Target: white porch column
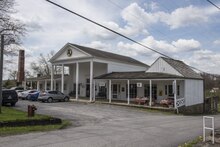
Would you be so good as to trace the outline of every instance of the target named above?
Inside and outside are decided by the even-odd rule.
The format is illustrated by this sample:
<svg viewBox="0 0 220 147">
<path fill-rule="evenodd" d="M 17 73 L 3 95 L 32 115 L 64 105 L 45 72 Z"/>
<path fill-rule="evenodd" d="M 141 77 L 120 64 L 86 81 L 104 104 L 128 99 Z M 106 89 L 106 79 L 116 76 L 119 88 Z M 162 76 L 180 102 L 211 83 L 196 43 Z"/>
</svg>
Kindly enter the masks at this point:
<svg viewBox="0 0 220 147">
<path fill-rule="evenodd" d="M 54 90 L 56 90 L 56 80 L 54 80 Z"/>
<path fill-rule="evenodd" d="M 33 89 L 33 85 L 31 80 L 31 89 Z"/>
<path fill-rule="evenodd" d="M 46 91 L 47 89 L 47 80 L 45 80 L 45 87 L 44 85 Z"/>
<path fill-rule="evenodd" d="M 176 103 L 177 98 L 176 85 L 176 80 L 174 80 L 173 82 L 173 86 L 174 100 L 174 108 L 177 108 Z"/>
<path fill-rule="evenodd" d="M 79 63 L 77 61 L 76 66 L 76 100 L 78 100 L 78 92 L 79 86 L 78 88 L 79 84 Z"/>
<path fill-rule="evenodd" d="M 62 71 L 61 84 L 61 92 L 64 92 L 64 65 L 62 63 Z"/>
<path fill-rule="evenodd" d="M 53 86 L 54 74 L 54 66 L 52 64 L 51 69 L 51 88 L 49 89 L 53 90 Z"/>
<path fill-rule="evenodd" d="M 93 100 L 95 103 L 96 91 L 95 88 L 96 90 L 95 86 L 96 88 L 95 84 L 95 80 L 93 80 L 94 85 L 93 90 Z"/>
<path fill-rule="evenodd" d="M 23 84 L 25 90 L 26 89 L 27 89 L 26 83 L 27 85 L 26 81 L 27 82 L 25 78 L 24 85 Z"/>
<path fill-rule="evenodd" d="M 109 103 L 111 103 L 111 101 L 112 95 L 110 94 L 112 94 L 111 87 L 111 80 L 109 80 L 109 94 L 108 92 L 109 96 Z"/>
<path fill-rule="evenodd" d="M 93 88 L 93 62 L 91 59 L 90 64 L 90 102 L 92 102 L 92 94 L 93 90 L 92 92 Z"/>
<path fill-rule="evenodd" d="M 39 92 L 40 88 L 40 84 L 38 80 L 37 82 L 37 89 Z"/>
<path fill-rule="evenodd" d="M 152 82 L 153 81 L 149 80 L 150 90 L 150 100 L 149 105 L 151 108 L 152 104 Z"/>
<path fill-rule="evenodd" d="M 127 87 L 128 91 L 127 94 L 128 92 L 127 99 L 127 104 L 130 104 L 130 82 L 131 81 L 127 80 Z"/>
</svg>

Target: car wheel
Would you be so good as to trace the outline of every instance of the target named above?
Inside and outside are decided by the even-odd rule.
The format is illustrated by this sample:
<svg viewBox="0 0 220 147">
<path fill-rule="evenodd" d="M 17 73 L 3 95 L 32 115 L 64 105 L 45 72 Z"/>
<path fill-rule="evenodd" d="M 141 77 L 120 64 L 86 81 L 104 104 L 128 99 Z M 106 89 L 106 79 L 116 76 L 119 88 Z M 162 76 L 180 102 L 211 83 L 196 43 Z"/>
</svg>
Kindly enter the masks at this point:
<svg viewBox="0 0 220 147">
<path fill-rule="evenodd" d="M 64 102 L 68 102 L 69 100 L 68 96 L 67 98 L 66 96 L 64 99 Z"/>
<path fill-rule="evenodd" d="M 49 103 L 52 103 L 53 101 L 53 99 L 51 97 L 47 99 L 48 104 Z"/>
<path fill-rule="evenodd" d="M 11 103 L 11 106 L 15 106 L 16 103 Z"/>
</svg>

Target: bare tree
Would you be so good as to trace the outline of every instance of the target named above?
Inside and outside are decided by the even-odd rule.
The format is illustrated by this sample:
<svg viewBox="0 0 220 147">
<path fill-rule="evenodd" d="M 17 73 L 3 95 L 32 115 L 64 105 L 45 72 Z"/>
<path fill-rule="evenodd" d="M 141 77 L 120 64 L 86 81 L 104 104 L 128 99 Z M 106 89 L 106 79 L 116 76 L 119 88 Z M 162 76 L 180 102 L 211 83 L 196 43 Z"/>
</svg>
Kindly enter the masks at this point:
<svg viewBox="0 0 220 147">
<path fill-rule="evenodd" d="M 9 55 L 13 55 L 15 54 L 16 46 L 17 45 L 21 44 L 21 40 L 22 38 L 25 34 L 26 30 L 24 24 L 23 24 L 18 20 L 13 17 L 12 14 L 16 13 L 16 12 L 13 8 L 15 4 L 15 0 L 0 0 L 0 34 L 5 36 L 4 42 L 5 48 L 4 54 Z"/>
<path fill-rule="evenodd" d="M 37 62 L 33 62 L 31 63 L 31 67 L 34 72 L 35 75 L 38 74 L 45 76 L 49 76 L 51 72 L 51 66 L 49 62 L 49 59 L 54 55 L 54 51 L 51 51 L 51 52 L 46 55 L 45 55 L 41 53 L 39 57 Z M 61 69 L 60 68 L 56 68 L 54 69 L 55 73 L 60 73 Z"/>
<path fill-rule="evenodd" d="M 16 81 L 17 77 L 17 71 L 13 70 L 9 70 L 9 79 Z"/>
</svg>

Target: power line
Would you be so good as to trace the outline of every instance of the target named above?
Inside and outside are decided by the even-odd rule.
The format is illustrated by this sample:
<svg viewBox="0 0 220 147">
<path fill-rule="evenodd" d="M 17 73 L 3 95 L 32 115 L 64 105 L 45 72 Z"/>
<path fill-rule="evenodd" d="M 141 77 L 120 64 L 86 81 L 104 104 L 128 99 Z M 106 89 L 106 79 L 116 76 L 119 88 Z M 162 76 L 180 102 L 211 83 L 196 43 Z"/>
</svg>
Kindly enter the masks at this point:
<svg viewBox="0 0 220 147">
<path fill-rule="evenodd" d="M 208 2 L 214 6 L 218 9 L 220 10 L 220 7 L 215 4 L 209 0 L 206 1 Z"/>
<path fill-rule="evenodd" d="M 135 43 L 143 47 L 152 51 L 161 55 L 170 59 L 176 60 L 172 58 L 167 55 L 165 55 L 165 54 L 158 51 L 139 42 L 132 39 L 124 35 L 109 28 L 103 25 L 88 18 L 77 13 L 62 6 L 49 0 L 45 0 L 48 2 L 58 7 L 67 11 L 80 17 L 86 20 L 99 26 L 105 29 L 118 35 L 126 39 L 130 40 L 130 41 Z M 202 72 L 205 73 L 207 73 L 194 67 L 187 65 L 190 67 L 197 70 Z"/>
<path fill-rule="evenodd" d="M 143 47 L 148 49 L 161 55 L 168 58 L 172 58 L 167 55 L 165 55 L 165 54 L 158 51 L 139 42 L 132 39 L 124 35 L 109 28 L 103 25 L 88 18 L 77 13 L 62 6 L 49 0 L 45 0 L 48 2 L 58 7 L 67 11 L 80 17 L 86 20 L 99 26 L 106 29 L 107 30 L 116 34 L 131 41 L 132 42 L 133 42 Z"/>
</svg>

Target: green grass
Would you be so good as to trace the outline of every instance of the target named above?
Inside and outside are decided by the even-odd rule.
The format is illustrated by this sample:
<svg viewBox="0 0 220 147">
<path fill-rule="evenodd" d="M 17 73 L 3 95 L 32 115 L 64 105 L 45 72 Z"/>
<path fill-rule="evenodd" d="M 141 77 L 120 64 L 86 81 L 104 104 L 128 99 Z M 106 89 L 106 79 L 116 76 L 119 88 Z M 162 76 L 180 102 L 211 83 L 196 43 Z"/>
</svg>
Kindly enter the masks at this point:
<svg viewBox="0 0 220 147">
<path fill-rule="evenodd" d="M 71 121 L 65 120 L 61 122 L 63 123 L 58 125 L 53 125 L 35 126 L 15 127 L 0 127 L 0 136 L 4 136 L 11 135 L 21 134 L 33 132 L 46 131 L 50 131 L 59 129 L 63 129 L 72 124 L 69 122 Z M 33 117 L 28 118 L 27 116 L 27 112 L 25 112 L 11 108 L 12 107 L 2 107 L 2 112 L 0 115 L 0 122 L 9 121 L 27 120 L 33 119 L 36 120 L 50 118 L 50 116 L 41 115 L 37 114 Z"/>
<path fill-rule="evenodd" d="M 0 128 L 0 136 L 6 136 L 10 135 L 23 134 L 33 132 L 43 132 L 55 130 L 62 129 L 66 128 L 66 127 L 71 125 L 71 123 L 69 121 L 65 120 L 61 122 L 63 123 L 59 125 L 50 125 L 38 126 L 34 126 L 18 127 L 6 127 Z"/>
<path fill-rule="evenodd" d="M 19 120 L 34 119 L 42 119 L 49 118 L 49 116 L 46 116 L 37 114 L 33 117 L 28 118 L 27 116 L 27 112 L 25 112 L 11 108 L 12 107 L 2 107 L 2 113 L 0 115 L 0 121 L 14 121 Z"/>
</svg>

